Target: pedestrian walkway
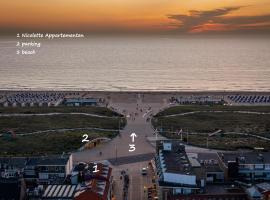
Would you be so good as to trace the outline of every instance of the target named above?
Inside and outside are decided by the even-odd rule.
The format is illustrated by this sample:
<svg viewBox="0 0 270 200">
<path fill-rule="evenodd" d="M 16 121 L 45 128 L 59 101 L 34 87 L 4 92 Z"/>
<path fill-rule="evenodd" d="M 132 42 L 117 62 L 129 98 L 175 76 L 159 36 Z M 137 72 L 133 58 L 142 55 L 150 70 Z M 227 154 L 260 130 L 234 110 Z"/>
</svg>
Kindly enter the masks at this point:
<svg viewBox="0 0 270 200">
<path fill-rule="evenodd" d="M 150 114 L 158 112 L 163 105 L 164 107 L 163 103 L 157 103 L 149 105 L 145 103 L 139 98 L 138 101 L 134 103 L 118 103 L 110 102 L 110 106 L 111 106 L 117 111 L 127 116 L 127 124 L 125 128 L 121 130 L 119 135 L 108 143 L 102 144 L 93 149 L 74 153 L 74 161 L 85 161 L 85 162 L 101 160 L 110 160 L 114 159 L 118 157 L 126 157 L 138 155 L 142 155 L 155 152 L 155 148 L 148 142 L 147 137 L 156 135 L 151 125 L 151 121 L 146 121 Z M 136 133 L 137 137 L 136 137 L 134 142 L 136 150 L 132 152 L 129 151 L 129 144 L 132 143 L 130 135 L 132 133 Z M 102 155 L 99 153 L 102 152 Z M 148 111 L 151 110 L 151 112 Z"/>
</svg>

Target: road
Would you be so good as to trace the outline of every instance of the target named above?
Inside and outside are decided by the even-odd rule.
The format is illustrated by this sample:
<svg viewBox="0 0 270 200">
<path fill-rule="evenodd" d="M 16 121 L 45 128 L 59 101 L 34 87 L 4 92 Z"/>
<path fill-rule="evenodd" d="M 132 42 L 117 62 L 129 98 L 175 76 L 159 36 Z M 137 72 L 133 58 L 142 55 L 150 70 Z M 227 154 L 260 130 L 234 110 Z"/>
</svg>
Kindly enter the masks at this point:
<svg viewBox="0 0 270 200">
<path fill-rule="evenodd" d="M 161 99 L 161 102 L 150 103 L 146 101 L 139 94 L 136 100 L 127 103 L 115 102 L 112 98 L 109 106 L 114 108 L 118 112 L 127 116 L 127 124 L 125 128 L 120 131 L 120 135 L 108 142 L 91 149 L 73 153 L 73 157 L 74 163 L 83 161 L 84 162 L 104 161 L 105 160 L 113 164 L 113 172 L 116 188 L 115 194 L 118 199 L 122 199 L 120 173 L 123 170 L 127 170 L 130 177 L 130 186 L 128 195 L 128 199 L 131 200 L 144 199 L 143 187 L 150 183 L 151 177 L 150 175 L 143 177 L 140 173 L 141 167 L 146 167 L 149 160 L 154 157 L 155 149 L 153 142 L 149 142 L 148 138 L 155 138 L 155 132 L 152 127 L 150 122 L 146 121 L 149 115 L 157 113 L 162 109 L 169 106 L 167 101 Z M 197 147 L 187 146 L 187 152 L 214 152 L 208 149 L 199 148 Z M 131 152 L 129 151 L 129 144 L 135 144 L 136 151 Z M 132 133 L 136 133 L 137 136 L 133 143 L 130 135 Z"/>
<path fill-rule="evenodd" d="M 144 193 L 144 187 L 148 187 L 151 186 L 152 175 L 151 174 L 149 168 L 148 170 L 148 174 L 145 176 L 141 175 L 141 170 L 143 167 L 147 167 L 148 163 L 149 162 L 141 162 L 137 163 L 127 164 L 119 166 L 115 166 L 113 170 L 113 174 L 115 182 L 116 189 L 115 190 L 115 195 L 116 199 L 122 199 L 123 181 L 124 180 L 120 180 L 120 172 L 124 169 L 129 176 L 130 182 L 128 190 L 128 200 L 141 200 L 146 199 L 146 193 Z"/>
<path fill-rule="evenodd" d="M 127 103 L 115 102 L 112 98 L 109 106 L 113 107 L 115 110 L 127 116 L 127 124 L 125 128 L 119 132 L 121 134 L 109 142 L 99 145 L 95 148 L 79 152 L 75 152 L 73 155 L 74 163 L 82 161 L 89 162 L 107 160 L 113 165 L 113 174 L 115 182 L 115 195 L 117 199 L 122 199 L 122 180 L 120 180 L 120 171 L 126 170 L 130 178 L 128 197 L 129 200 L 144 199 L 144 187 L 150 184 L 152 178 L 150 175 L 146 176 L 142 176 L 140 173 L 142 167 L 146 167 L 148 162 L 154 156 L 155 150 L 154 146 L 146 138 L 149 137 L 154 136 L 155 133 L 147 119 L 151 113 L 154 114 L 158 112 L 163 107 L 167 105 L 165 101 L 158 103 L 150 103 L 144 102 L 142 98 L 138 94 L 138 98 L 131 102 Z M 131 152 L 129 151 L 129 144 L 135 144 L 136 151 Z M 131 133 L 135 133 L 137 136 L 132 143 Z"/>
</svg>

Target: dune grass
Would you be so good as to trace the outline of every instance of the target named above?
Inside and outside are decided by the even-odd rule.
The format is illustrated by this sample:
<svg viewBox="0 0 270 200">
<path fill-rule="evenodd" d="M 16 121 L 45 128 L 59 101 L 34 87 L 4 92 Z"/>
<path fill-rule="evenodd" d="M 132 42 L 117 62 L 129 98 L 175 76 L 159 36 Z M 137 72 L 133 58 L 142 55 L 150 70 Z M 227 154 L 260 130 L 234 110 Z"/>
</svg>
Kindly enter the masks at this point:
<svg viewBox="0 0 270 200">
<path fill-rule="evenodd" d="M 234 111 L 245 111 L 265 113 L 269 113 L 270 109 L 270 106 L 189 106 L 179 106 L 170 108 L 159 113 L 152 119 L 152 123 L 155 128 L 162 130 L 161 134 L 166 137 L 171 138 L 179 138 L 180 136 L 174 133 L 181 129 L 185 132 L 194 133 L 196 134 L 190 134 L 189 141 L 191 144 L 205 147 L 207 135 L 221 129 L 221 134 L 217 134 L 216 136 L 209 138 L 209 147 L 214 148 L 230 150 L 242 148 L 264 147 L 268 149 L 270 148 L 269 141 L 259 139 L 249 136 L 238 135 L 236 134 L 227 135 L 222 133 L 234 132 L 237 133 L 245 133 L 262 136 L 270 138 L 270 114 L 245 113 L 233 112 Z M 203 112 L 197 112 L 182 116 L 180 115 L 165 117 L 165 116 L 188 112 L 193 112 L 195 111 L 205 111 Z M 228 111 L 226 112 L 210 112 L 212 111 Z"/>
<path fill-rule="evenodd" d="M 66 131 L 68 132 L 61 133 L 57 132 L 36 134 L 37 135 L 21 136 L 17 136 L 13 138 L 0 137 L 0 156 L 26 156 L 41 155 L 60 154 L 64 152 L 66 153 L 70 152 L 75 151 L 83 145 L 82 140 L 84 134 L 88 134 L 90 140 L 99 137 L 106 137 L 111 138 L 117 136 L 118 132 L 91 131 L 90 131 Z"/>
</svg>

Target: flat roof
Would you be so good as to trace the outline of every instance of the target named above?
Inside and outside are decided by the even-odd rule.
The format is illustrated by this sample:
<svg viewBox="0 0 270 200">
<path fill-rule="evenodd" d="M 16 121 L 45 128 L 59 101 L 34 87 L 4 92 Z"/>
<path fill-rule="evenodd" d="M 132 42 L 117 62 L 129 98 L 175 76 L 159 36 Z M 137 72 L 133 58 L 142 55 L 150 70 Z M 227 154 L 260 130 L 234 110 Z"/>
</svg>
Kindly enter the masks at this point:
<svg viewBox="0 0 270 200">
<path fill-rule="evenodd" d="M 207 184 L 209 185 L 206 185 L 205 189 L 205 193 L 208 194 L 225 194 L 240 193 L 244 193 L 244 190 L 238 187 L 230 185 L 223 185 L 225 184 L 220 185 L 214 184 L 216 185 L 212 184 Z"/>
<path fill-rule="evenodd" d="M 185 151 L 185 146 L 183 145 L 178 141 L 173 140 L 169 141 L 167 139 L 164 143 L 171 143 L 171 150 L 164 150 L 164 149 L 163 141 L 161 141 L 159 151 L 159 158 L 162 163 L 161 166 L 166 172 L 182 174 L 192 174 L 192 170 L 190 162 Z"/>
<path fill-rule="evenodd" d="M 20 168 L 24 168 L 26 163 L 26 159 L 22 157 L 0 157 L 0 164 L 5 164 L 9 166 L 14 166 Z"/>
<path fill-rule="evenodd" d="M 193 187 L 191 188 L 197 187 L 196 182 L 196 176 L 185 151 L 185 146 L 181 144 L 179 140 L 166 140 L 164 145 L 164 141 L 157 141 L 157 153 L 155 157 L 155 162 L 157 173 L 159 177 L 159 185 L 182 186 Z M 169 146 L 168 143 L 172 143 Z"/>
<path fill-rule="evenodd" d="M 239 152 L 225 153 L 221 153 L 219 152 L 218 154 L 221 159 L 223 158 L 223 162 L 226 164 L 230 161 L 236 161 L 237 157 L 239 161 L 239 164 L 270 164 L 270 152 L 257 152 L 253 151 L 255 152 Z"/>
<path fill-rule="evenodd" d="M 97 99 L 93 98 L 67 98 L 69 99 L 65 99 L 65 103 L 97 103 Z"/>
<path fill-rule="evenodd" d="M 69 159 L 70 159 L 70 155 L 66 155 L 64 156 L 53 156 L 39 157 L 35 157 L 29 158 L 28 162 L 27 160 L 27 165 L 33 165 L 37 166 L 42 165 L 46 166 L 46 165 L 50 166 L 48 165 L 66 165 Z"/>
<path fill-rule="evenodd" d="M 203 166 L 206 172 L 223 172 L 220 167 L 218 161 L 218 154 L 216 153 L 198 153 L 198 160 Z"/>
</svg>

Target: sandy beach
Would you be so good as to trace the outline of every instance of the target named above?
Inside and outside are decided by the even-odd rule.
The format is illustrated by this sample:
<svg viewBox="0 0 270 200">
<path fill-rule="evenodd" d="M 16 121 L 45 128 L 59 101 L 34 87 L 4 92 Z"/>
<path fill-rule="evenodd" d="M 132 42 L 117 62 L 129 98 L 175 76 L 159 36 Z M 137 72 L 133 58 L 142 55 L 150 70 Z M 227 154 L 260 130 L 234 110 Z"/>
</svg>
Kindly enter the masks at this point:
<svg viewBox="0 0 270 200">
<path fill-rule="evenodd" d="M 241 91 L 235 92 L 223 91 L 204 91 L 190 92 L 186 91 L 172 92 L 139 92 L 97 91 L 27 91 L 4 91 L 0 91 L 0 107 L 18 107 L 51 106 L 58 106 L 63 104 L 66 99 L 95 99 L 99 102 L 99 106 L 108 106 L 111 104 L 120 103 L 129 104 L 136 103 L 138 98 L 141 99 L 142 103 L 149 104 L 161 103 L 170 106 L 181 104 L 218 104 L 239 105 L 245 105 L 249 106 L 258 105 L 270 105 L 270 92 L 259 92 Z"/>
</svg>

